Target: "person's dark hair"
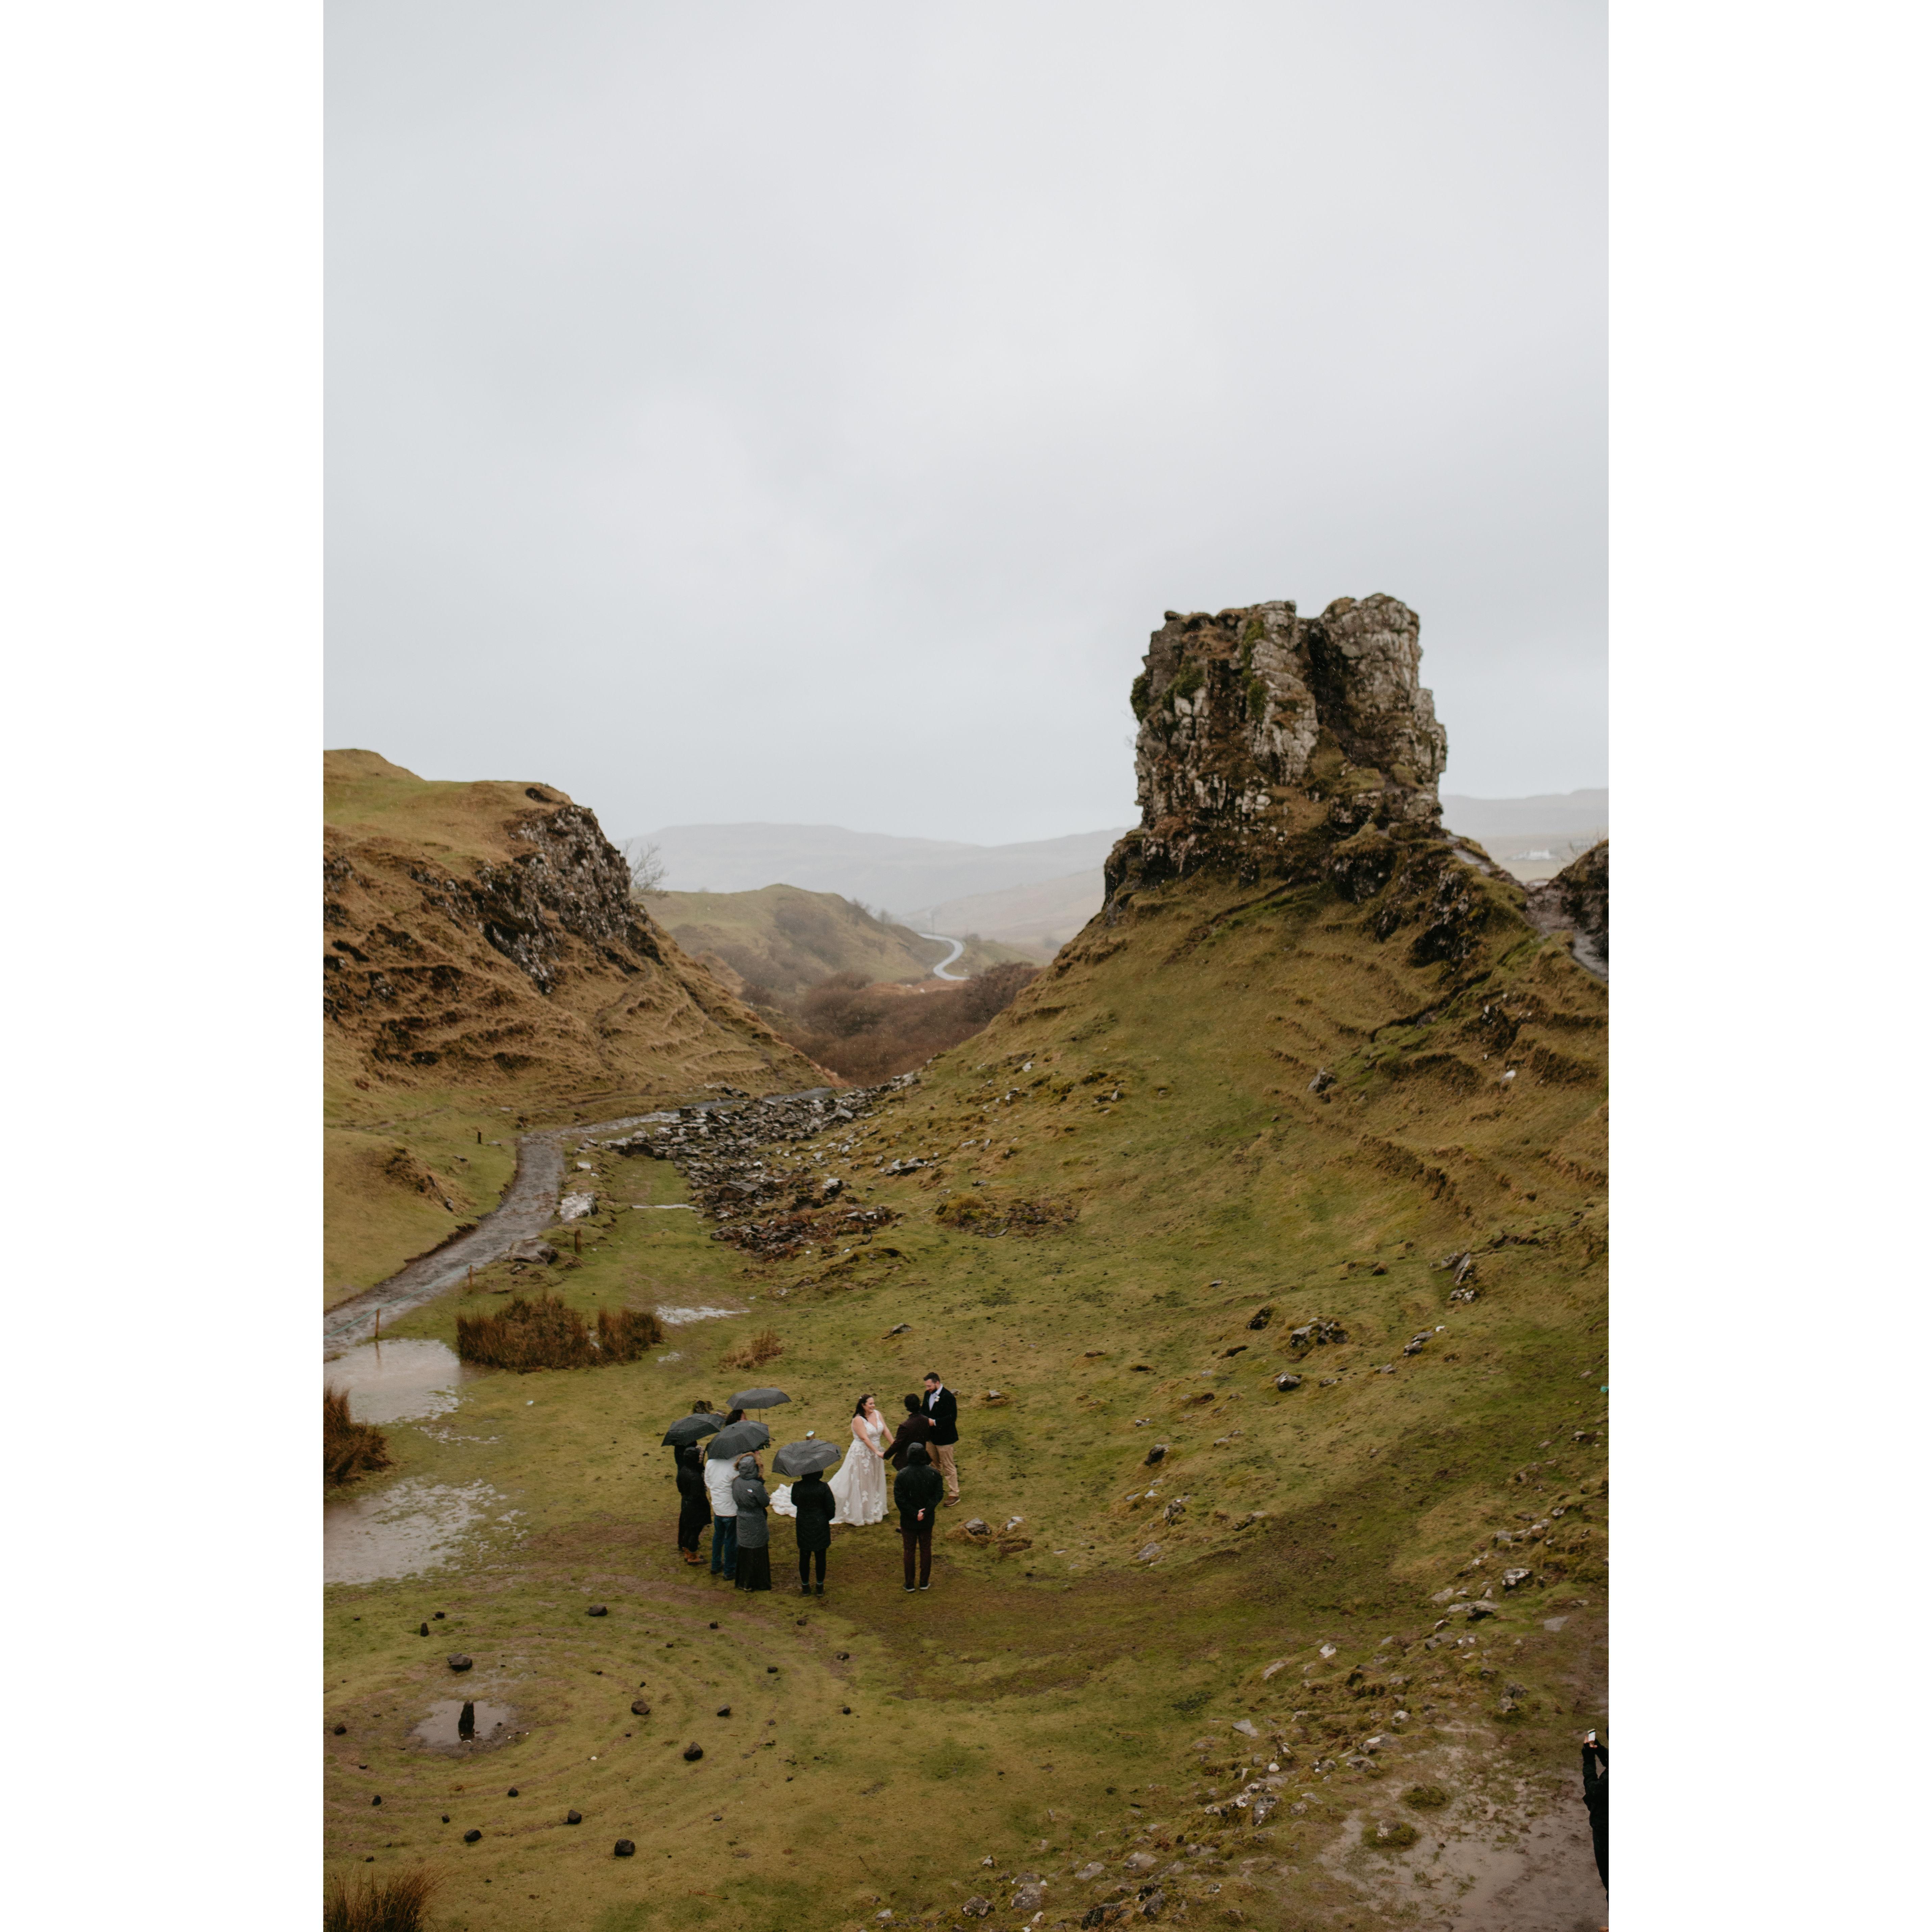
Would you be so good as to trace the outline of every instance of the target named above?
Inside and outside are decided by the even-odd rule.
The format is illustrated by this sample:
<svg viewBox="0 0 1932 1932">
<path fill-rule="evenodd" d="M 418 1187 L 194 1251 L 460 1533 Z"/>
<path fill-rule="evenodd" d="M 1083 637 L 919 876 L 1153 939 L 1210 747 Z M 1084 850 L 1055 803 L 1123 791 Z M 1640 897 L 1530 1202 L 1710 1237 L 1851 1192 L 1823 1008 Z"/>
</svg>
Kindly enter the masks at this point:
<svg viewBox="0 0 1932 1932">
<path fill-rule="evenodd" d="M 936 1372 L 928 1372 L 925 1378 L 927 1382 L 943 1384 L 943 1378 Z"/>
<path fill-rule="evenodd" d="M 742 1408 L 734 1408 L 726 1417 L 725 1422 L 727 1426 L 743 1419 L 744 1412 Z"/>
<path fill-rule="evenodd" d="M 869 1393 L 860 1396 L 856 1402 L 854 1412 L 854 1418 L 863 1414 L 867 1403 L 874 1399 Z"/>
<path fill-rule="evenodd" d="M 917 1413 L 921 1408 L 920 1398 L 916 1394 L 908 1394 L 903 1399 L 904 1408 L 909 1412 Z"/>
<path fill-rule="evenodd" d="M 924 1444 L 915 1443 L 908 1450 L 908 1460 L 910 1464 L 921 1465 L 929 1463 L 931 1459 Z"/>
</svg>

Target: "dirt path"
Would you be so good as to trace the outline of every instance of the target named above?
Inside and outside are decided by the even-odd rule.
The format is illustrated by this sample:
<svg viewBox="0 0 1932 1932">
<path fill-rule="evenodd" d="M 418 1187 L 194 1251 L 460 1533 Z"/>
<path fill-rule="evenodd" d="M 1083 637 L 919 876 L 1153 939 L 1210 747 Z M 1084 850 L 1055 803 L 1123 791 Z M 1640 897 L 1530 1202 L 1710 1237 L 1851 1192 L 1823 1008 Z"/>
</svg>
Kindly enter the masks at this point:
<svg viewBox="0 0 1932 1932">
<path fill-rule="evenodd" d="M 704 1112 L 819 1097 L 832 1090 L 818 1087 L 800 1093 L 704 1100 L 690 1109 L 668 1108 L 601 1122 L 532 1131 L 518 1137 L 516 1173 L 500 1202 L 470 1229 L 406 1265 L 396 1274 L 336 1306 L 324 1316 L 325 1359 L 371 1338 L 379 1318 L 392 1319 L 425 1303 L 464 1279 L 469 1270 L 499 1261 L 523 1243 L 537 1238 L 555 1223 L 565 1170 L 565 1144 L 617 1133 L 650 1122 L 672 1121 L 683 1111 Z"/>
<path fill-rule="evenodd" d="M 333 1307 L 324 1318 L 325 1357 L 368 1340 L 374 1334 L 378 1316 L 391 1319 L 421 1305 L 464 1278 L 471 1267 L 483 1267 L 502 1258 L 523 1242 L 538 1238 L 555 1222 L 565 1162 L 565 1142 L 628 1128 L 660 1115 L 645 1114 L 594 1124 L 533 1131 L 518 1137 L 516 1173 L 499 1204 L 471 1229 L 410 1264 L 394 1276 Z"/>
</svg>

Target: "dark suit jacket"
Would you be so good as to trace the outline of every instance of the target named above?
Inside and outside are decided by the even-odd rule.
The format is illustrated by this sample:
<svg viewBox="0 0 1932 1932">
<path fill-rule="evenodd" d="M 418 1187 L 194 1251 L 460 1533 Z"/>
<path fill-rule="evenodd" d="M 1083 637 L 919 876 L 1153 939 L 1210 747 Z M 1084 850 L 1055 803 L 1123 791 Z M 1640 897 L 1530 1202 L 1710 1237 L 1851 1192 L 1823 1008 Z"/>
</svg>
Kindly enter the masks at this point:
<svg viewBox="0 0 1932 1932">
<path fill-rule="evenodd" d="M 942 1446 L 951 1446 L 959 1440 L 956 1424 L 957 1400 L 951 1390 L 942 1388 L 934 1401 L 929 1394 L 923 1403 L 925 1412 L 934 1426 L 935 1444 Z"/>
<path fill-rule="evenodd" d="M 892 1445 L 885 1451 L 885 1459 L 896 1468 L 904 1468 L 906 1453 L 914 1443 L 926 1444 L 930 1449 L 938 1439 L 935 1427 L 930 1418 L 922 1412 L 916 1415 L 909 1413 L 900 1424 Z"/>
<path fill-rule="evenodd" d="M 895 1479 L 893 1492 L 895 1503 L 899 1510 L 902 1533 L 932 1528 L 944 1494 L 944 1482 L 938 1468 L 930 1465 L 911 1466 L 902 1471 Z M 916 1521 L 917 1512 L 922 1509 L 926 1512 L 924 1523 Z"/>
</svg>

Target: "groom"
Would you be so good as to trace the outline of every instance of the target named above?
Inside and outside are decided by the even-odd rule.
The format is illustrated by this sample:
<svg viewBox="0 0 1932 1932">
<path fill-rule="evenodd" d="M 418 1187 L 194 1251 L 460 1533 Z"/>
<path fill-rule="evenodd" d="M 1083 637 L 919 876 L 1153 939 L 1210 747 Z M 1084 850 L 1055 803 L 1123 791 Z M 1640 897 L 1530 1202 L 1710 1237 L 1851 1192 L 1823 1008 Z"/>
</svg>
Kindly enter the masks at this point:
<svg viewBox="0 0 1932 1932">
<path fill-rule="evenodd" d="M 958 1502 L 959 1490 L 953 1449 L 959 1438 L 956 1425 L 957 1404 L 954 1394 L 945 1388 L 938 1373 L 928 1373 L 925 1378 L 924 1411 L 933 1427 L 932 1451 L 943 1475 L 946 1490 L 945 1502 L 950 1504 Z"/>
</svg>

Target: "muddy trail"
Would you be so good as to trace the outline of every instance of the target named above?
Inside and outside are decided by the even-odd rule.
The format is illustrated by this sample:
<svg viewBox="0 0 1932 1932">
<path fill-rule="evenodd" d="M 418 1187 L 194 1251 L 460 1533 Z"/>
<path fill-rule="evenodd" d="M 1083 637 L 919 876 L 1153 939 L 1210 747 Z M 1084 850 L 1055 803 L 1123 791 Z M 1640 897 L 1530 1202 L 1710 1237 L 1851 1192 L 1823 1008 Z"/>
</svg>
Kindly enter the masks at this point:
<svg viewBox="0 0 1932 1932">
<path fill-rule="evenodd" d="M 798 1139 L 859 1118 L 882 1089 L 816 1089 L 756 1097 L 736 1092 L 714 1100 L 597 1123 L 533 1130 L 518 1136 L 516 1172 L 498 1205 L 476 1224 L 376 1285 L 334 1306 L 324 1317 L 325 1358 L 371 1339 L 382 1321 L 396 1318 L 455 1286 L 472 1269 L 488 1266 L 538 1239 L 558 1221 L 568 1150 L 614 1136 L 635 1135 L 622 1149 L 672 1159 L 691 1179 L 699 1210 L 722 1219 L 770 1205 L 777 1178 L 767 1176 L 751 1150 L 771 1141 Z"/>
</svg>

